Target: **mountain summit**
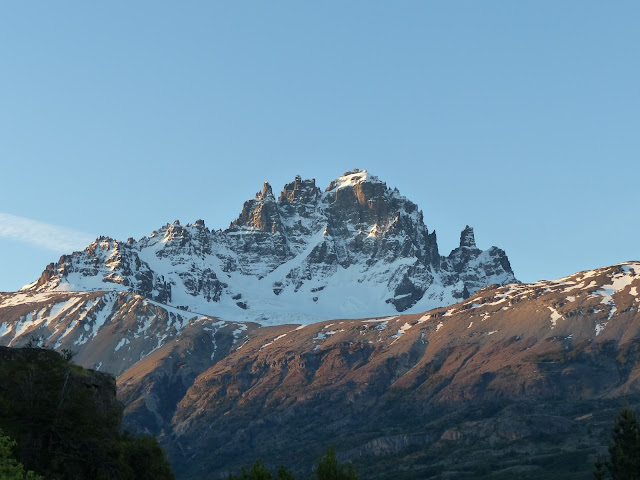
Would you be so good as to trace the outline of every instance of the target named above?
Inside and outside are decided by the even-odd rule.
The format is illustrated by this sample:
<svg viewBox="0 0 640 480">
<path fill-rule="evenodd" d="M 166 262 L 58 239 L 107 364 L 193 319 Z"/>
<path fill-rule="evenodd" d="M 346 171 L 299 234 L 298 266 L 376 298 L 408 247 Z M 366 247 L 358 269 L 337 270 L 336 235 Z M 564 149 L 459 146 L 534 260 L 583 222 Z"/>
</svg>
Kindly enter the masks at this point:
<svg viewBox="0 0 640 480">
<path fill-rule="evenodd" d="M 439 254 L 435 231 L 429 233 L 418 206 L 365 170 L 355 169 L 332 181 L 323 193 L 312 180 L 296 176 L 293 182 L 286 184 L 277 199 L 267 181 L 254 198 L 245 202 L 239 215 L 226 230 L 210 231 L 201 220 L 183 226 L 178 221 L 164 226 L 140 240 L 117 241 L 107 237 L 100 237 L 81 252 L 62 256 L 57 263 L 48 265 L 39 280 L 22 288 L 28 292 L 69 291 L 124 291 L 141 295 L 151 300 L 185 310 L 216 316 L 223 319 L 256 321 L 263 324 L 298 322 L 308 323 L 329 318 L 346 318 L 422 311 L 460 301 L 488 284 L 504 284 L 516 281 L 505 252 L 495 246 L 483 251 L 476 246 L 473 229 L 468 226 L 462 231 L 460 245 L 446 257 Z"/>
</svg>

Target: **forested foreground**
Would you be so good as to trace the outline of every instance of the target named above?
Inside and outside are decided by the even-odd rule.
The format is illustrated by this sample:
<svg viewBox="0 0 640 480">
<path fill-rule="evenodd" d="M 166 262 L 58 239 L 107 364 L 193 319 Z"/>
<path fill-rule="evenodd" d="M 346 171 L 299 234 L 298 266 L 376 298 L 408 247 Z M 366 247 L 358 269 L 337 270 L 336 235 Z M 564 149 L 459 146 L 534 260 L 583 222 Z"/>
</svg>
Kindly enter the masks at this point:
<svg viewBox="0 0 640 480">
<path fill-rule="evenodd" d="M 71 355 L 63 356 L 49 349 L 37 348 L 15 349 L 0 347 L 0 465 L 0 479 L 95 479 L 100 480 L 173 479 L 174 475 L 162 449 L 154 437 L 134 437 L 127 432 L 121 433 L 122 405 L 116 398 L 115 379 L 110 375 L 81 368 L 71 362 Z"/>
</svg>

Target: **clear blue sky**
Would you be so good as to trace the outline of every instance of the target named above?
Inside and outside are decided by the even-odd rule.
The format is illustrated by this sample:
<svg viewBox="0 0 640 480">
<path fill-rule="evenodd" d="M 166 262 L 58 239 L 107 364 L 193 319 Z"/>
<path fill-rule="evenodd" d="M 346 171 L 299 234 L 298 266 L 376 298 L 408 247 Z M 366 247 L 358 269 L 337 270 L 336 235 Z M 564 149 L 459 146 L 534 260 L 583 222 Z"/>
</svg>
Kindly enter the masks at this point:
<svg viewBox="0 0 640 480">
<path fill-rule="evenodd" d="M 98 235 L 139 238 L 176 218 L 185 223 L 201 218 L 212 228 L 226 228 L 266 179 L 278 191 L 297 174 L 315 178 L 322 188 L 347 169 L 366 168 L 421 206 L 428 228 L 437 231 L 441 253 L 454 248 L 466 223 L 475 227 L 479 247 L 499 246 L 507 251 L 517 277 L 525 282 L 640 258 L 640 117 L 640 2 L 550 1 L 365 1 L 6 2 L 0 5 L 0 291 L 11 291 L 37 278 L 47 263 Z"/>
</svg>

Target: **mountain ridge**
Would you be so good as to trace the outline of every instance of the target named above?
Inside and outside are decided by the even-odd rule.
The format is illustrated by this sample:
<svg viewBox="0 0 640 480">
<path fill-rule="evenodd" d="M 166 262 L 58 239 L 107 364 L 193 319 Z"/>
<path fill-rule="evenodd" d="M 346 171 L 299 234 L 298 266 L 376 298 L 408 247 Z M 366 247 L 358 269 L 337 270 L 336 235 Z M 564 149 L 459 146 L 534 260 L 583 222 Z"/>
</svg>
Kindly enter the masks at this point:
<svg viewBox="0 0 640 480">
<path fill-rule="evenodd" d="M 339 316 L 352 317 L 424 310 L 461 300 L 488 284 L 517 282 L 505 252 L 495 246 L 483 251 L 476 247 L 473 229 L 467 226 L 462 232 L 460 245 L 446 257 L 439 254 L 435 231 L 429 232 L 418 206 L 366 171 L 355 169 L 331 182 L 323 193 L 315 184 L 315 180 L 304 180 L 299 176 L 284 186 L 277 200 L 267 181 L 254 198 L 245 202 L 239 215 L 226 230 L 209 230 L 202 220 L 183 226 L 177 221 L 166 225 L 137 241 L 120 242 L 107 237 L 100 237 L 83 251 L 62 256 L 57 263 L 48 265 L 38 280 L 24 287 L 22 291 L 88 291 L 111 290 L 126 291 L 144 296 L 151 300 L 229 320 L 255 321 L 264 325 L 296 321 L 311 322 Z"/>
</svg>

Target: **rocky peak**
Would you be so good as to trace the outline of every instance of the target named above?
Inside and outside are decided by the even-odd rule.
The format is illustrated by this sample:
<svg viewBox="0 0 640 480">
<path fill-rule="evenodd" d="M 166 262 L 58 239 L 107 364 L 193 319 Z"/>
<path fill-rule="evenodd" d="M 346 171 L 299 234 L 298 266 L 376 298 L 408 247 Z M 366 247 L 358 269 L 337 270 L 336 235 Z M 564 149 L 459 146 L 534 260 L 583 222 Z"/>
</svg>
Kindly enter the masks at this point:
<svg viewBox="0 0 640 480">
<path fill-rule="evenodd" d="M 285 185 L 277 201 L 281 204 L 304 203 L 302 204 L 316 203 L 321 193 L 320 189 L 316 186 L 315 179 L 307 179 L 303 180 L 298 174 L 294 180 L 294 181 Z"/>
<path fill-rule="evenodd" d="M 97 250 L 108 251 L 118 248 L 118 241 L 107 236 L 100 236 L 89 245 L 86 249 L 88 251 L 93 252 Z"/>
<path fill-rule="evenodd" d="M 354 169 L 346 172 L 343 175 L 332 181 L 330 183 L 325 192 L 336 190 L 346 187 L 351 187 L 363 183 L 383 183 L 376 176 L 369 174 L 367 170 Z"/>
<path fill-rule="evenodd" d="M 467 225 L 461 233 L 460 240 L 460 247 L 476 248 L 476 246 L 473 228 Z"/>
<path fill-rule="evenodd" d="M 258 198 L 263 198 L 273 197 L 273 193 L 271 185 L 270 186 L 269 182 L 264 181 L 263 188 L 261 193 L 257 193 L 256 196 Z"/>
<path fill-rule="evenodd" d="M 230 226 L 229 230 L 234 230 L 242 227 L 251 228 L 270 233 L 282 232 L 282 226 L 280 217 L 271 186 L 268 182 L 264 182 L 262 191 L 257 193 L 254 199 L 245 202 L 242 211 L 239 216 Z"/>
<path fill-rule="evenodd" d="M 183 244 L 188 238 L 188 233 L 185 227 L 181 226 L 177 221 L 172 224 L 168 225 L 164 233 L 164 238 L 165 242 L 173 243 L 177 242 Z"/>
<path fill-rule="evenodd" d="M 386 184 L 364 170 L 355 169 L 351 171 L 346 172 L 340 177 L 332 181 L 329 186 L 325 191 L 325 197 L 328 202 L 337 204 L 341 207 L 348 207 L 356 203 L 360 205 L 367 206 L 371 209 L 375 209 L 375 203 L 383 197 L 387 189 Z"/>
</svg>

